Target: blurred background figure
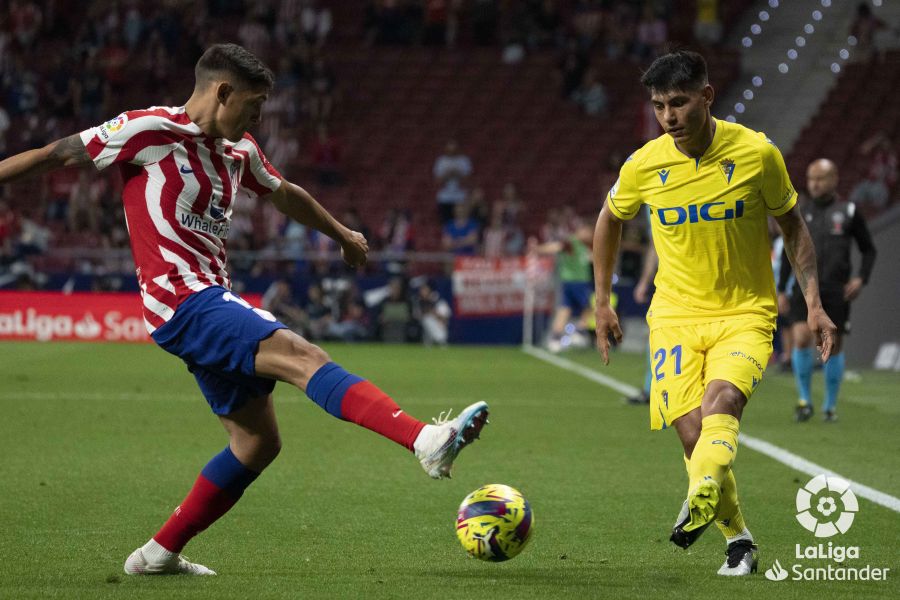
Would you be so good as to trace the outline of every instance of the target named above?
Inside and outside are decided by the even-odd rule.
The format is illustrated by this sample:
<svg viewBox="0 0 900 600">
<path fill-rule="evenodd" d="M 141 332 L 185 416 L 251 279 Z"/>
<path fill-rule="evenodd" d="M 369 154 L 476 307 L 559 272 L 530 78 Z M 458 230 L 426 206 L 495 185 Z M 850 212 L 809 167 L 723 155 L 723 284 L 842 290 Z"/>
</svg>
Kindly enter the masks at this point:
<svg viewBox="0 0 900 600">
<path fill-rule="evenodd" d="M 801 209 L 815 245 L 819 278 L 820 295 L 824 309 L 838 328 L 831 357 L 823 366 L 825 385 L 823 417 L 826 422 L 835 422 L 838 396 L 845 369 L 845 358 L 842 348 L 843 338 L 850 330 L 850 303 L 857 298 L 868 281 L 875 263 L 876 250 L 864 218 L 853 202 L 842 201 L 836 194 L 838 183 L 838 170 L 836 165 L 828 159 L 818 159 L 810 164 L 807 170 L 807 195 Z M 806 321 L 807 309 L 803 294 L 796 280 L 788 295 L 785 291 L 791 268 L 785 251 L 782 260 L 778 288 L 780 292 L 778 299 L 780 311 L 788 314 L 792 324 L 794 343 L 792 361 L 799 397 L 794 418 L 799 422 L 807 421 L 813 414 L 811 395 L 811 380 L 815 358 L 813 352 L 814 340 Z M 852 269 L 851 252 L 854 243 L 858 246 L 862 259 L 857 269 Z"/>
</svg>

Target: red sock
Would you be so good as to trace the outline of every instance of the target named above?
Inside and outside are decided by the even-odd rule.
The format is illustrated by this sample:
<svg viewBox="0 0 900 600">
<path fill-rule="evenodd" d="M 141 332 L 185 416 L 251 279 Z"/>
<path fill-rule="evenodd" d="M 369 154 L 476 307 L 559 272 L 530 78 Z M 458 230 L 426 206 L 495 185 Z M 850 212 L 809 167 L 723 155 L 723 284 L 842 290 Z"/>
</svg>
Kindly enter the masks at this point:
<svg viewBox="0 0 900 600">
<path fill-rule="evenodd" d="M 207 528 L 232 508 L 240 498 L 245 488 L 255 480 L 258 473 L 247 468 L 239 462 L 229 447 L 227 447 L 206 465 L 184 500 L 154 537 L 155 541 L 171 552 L 180 552 L 190 539 Z"/>
<path fill-rule="evenodd" d="M 342 418 L 348 420 L 382 435 L 412 451 L 414 442 L 425 423 L 405 414 L 390 397 L 369 381 L 362 380 L 349 387 L 343 397 L 341 405 Z"/>
</svg>

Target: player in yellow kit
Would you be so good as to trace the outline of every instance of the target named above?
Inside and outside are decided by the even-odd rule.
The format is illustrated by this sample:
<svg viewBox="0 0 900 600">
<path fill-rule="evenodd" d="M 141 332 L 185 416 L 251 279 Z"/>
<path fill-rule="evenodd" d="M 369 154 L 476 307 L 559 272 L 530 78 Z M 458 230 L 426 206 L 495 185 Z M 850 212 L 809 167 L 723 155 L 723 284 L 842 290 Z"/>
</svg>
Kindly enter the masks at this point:
<svg viewBox="0 0 900 600">
<path fill-rule="evenodd" d="M 761 379 L 770 356 L 777 312 L 766 216 L 773 215 L 783 231 L 786 248 L 808 305 L 808 324 L 816 336 L 824 361 L 829 357 L 836 329 L 820 305 L 814 245 L 795 205 L 797 199 L 779 150 L 762 134 L 736 124 L 714 119 L 709 112 L 714 96 L 703 57 L 693 52 L 681 50 L 658 57 L 641 78 L 665 134 L 643 146 L 627 159 L 598 217 L 594 239 L 597 340 L 604 363 L 608 364 L 609 336 L 621 339 L 620 325 L 610 303 L 611 279 L 623 221 L 635 217 L 645 203 L 650 208 L 652 235 L 659 258 L 656 289 L 648 315 L 653 376 L 650 409 L 651 429 L 675 428 L 682 443 L 689 480 L 688 494 L 669 539 L 677 545 L 687 549 L 714 520 L 727 539 L 726 560 L 719 570 L 720 575 L 746 575 L 756 570 L 757 548 L 741 514 L 732 466 L 737 449 L 739 422 L 745 405 Z"/>
</svg>

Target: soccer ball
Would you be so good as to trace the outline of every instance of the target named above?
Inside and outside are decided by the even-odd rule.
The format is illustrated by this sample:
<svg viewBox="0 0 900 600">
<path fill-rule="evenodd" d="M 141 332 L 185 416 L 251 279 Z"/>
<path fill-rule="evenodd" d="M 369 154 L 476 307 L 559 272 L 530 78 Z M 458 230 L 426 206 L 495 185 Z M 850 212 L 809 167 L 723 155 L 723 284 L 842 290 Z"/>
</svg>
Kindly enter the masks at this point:
<svg viewBox="0 0 900 600">
<path fill-rule="evenodd" d="M 515 557 L 523 550 L 529 539 L 534 520 L 530 505 L 520 492 L 509 486 L 501 484 L 488 484 L 474 491 L 465 498 L 459 507 L 457 519 L 457 535 L 463 547 L 470 556 L 486 561 L 501 562 Z"/>
</svg>

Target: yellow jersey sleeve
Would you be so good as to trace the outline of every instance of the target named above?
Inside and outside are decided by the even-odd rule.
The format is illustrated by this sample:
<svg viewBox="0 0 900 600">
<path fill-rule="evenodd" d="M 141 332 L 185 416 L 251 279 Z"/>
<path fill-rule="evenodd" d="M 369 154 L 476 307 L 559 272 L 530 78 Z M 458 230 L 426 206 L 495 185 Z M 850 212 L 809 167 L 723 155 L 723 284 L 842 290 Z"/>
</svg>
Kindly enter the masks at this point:
<svg viewBox="0 0 900 600">
<path fill-rule="evenodd" d="M 774 144 L 769 142 L 761 147 L 762 174 L 761 193 L 768 213 L 773 216 L 780 216 L 791 210 L 797 201 L 798 195 L 791 183 L 782 154 Z"/>
<path fill-rule="evenodd" d="M 632 156 L 627 159 L 621 168 L 619 177 L 607 195 L 607 203 L 613 215 L 622 220 L 629 220 L 635 217 L 639 213 L 642 203 L 637 183 L 635 161 Z"/>
</svg>

